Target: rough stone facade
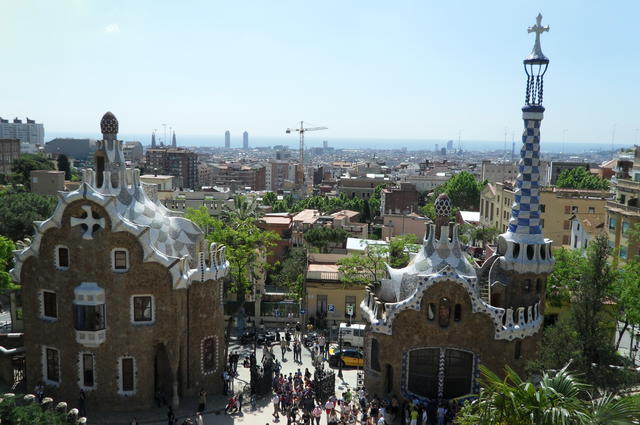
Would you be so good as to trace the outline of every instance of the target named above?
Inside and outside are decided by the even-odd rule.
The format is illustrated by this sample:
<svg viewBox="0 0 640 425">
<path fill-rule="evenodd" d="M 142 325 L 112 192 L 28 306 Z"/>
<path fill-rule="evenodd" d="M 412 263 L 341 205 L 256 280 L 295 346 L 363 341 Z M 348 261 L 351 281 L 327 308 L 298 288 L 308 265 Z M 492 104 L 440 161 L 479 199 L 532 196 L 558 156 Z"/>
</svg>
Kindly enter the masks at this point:
<svg viewBox="0 0 640 425">
<path fill-rule="evenodd" d="M 370 332 L 370 324 L 367 328 L 365 345 L 366 349 L 365 384 L 369 392 L 380 396 L 390 394 L 401 395 L 407 398 L 414 398 L 407 388 L 407 353 L 414 349 L 433 347 L 446 347 L 459 349 L 471 352 L 474 356 L 474 377 L 479 373 L 478 365 L 483 364 L 493 371 L 501 372 L 507 364 L 519 373 L 524 373 L 527 362 L 536 354 L 540 333 L 522 340 L 494 340 L 495 327 L 490 317 L 485 314 L 472 312 L 471 300 L 465 288 L 454 281 L 445 281 L 436 283 L 424 292 L 420 310 L 405 310 L 399 313 L 393 322 L 392 335 Z M 461 304 L 461 315 L 459 321 L 454 320 L 453 310 L 447 327 L 439 326 L 437 307 L 442 298 L 449 298 L 452 308 L 457 304 Z M 371 338 L 378 342 L 378 370 L 374 369 L 371 360 Z M 428 319 L 428 303 L 436 305 L 435 316 L 433 320 Z M 519 345 L 520 358 L 516 358 L 516 345 Z M 438 385 L 433 382 L 425 382 L 425 385 Z M 388 366 L 392 371 L 389 379 Z M 478 388 L 469 388 L 470 393 Z"/>
<path fill-rule="evenodd" d="M 119 174 L 120 183 L 133 178 L 132 186 L 122 187 L 118 200 L 110 191 L 109 171 L 105 171 L 104 185 L 96 188 L 85 181 L 76 192 L 60 194 L 60 201 L 53 216 L 45 222 L 36 223 L 37 232 L 32 245 L 16 252 L 16 267 L 13 271 L 14 279 L 22 285 L 27 389 L 44 382 L 47 394 L 63 400 L 77 400 L 81 390 L 85 391 L 91 408 L 130 409 L 152 406 L 158 392 L 170 403 L 177 405 L 182 397 L 196 394 L 203 387 L 211 394 L 220 393 L 222 384 L 220 377 L 224 366 L 224 322 L 222 300 L 222 279 L 227 271 L 222 249 L 212 246 L 207 253 L 200 229 L 186 220 L 175 222 L 170 220 L 163 209 L 152 211 L 135 174 Z M 143 219 L 132 213 L 126 220 L 121 213 L 126 206 L 149 218 L 151 213 L 160 214 L 150 226 L 139 224 Z M 138 317 L 134 319 L 134 296 L 151 297 L 151 306 L 136 309 Z M 114 250 L 125 252 L 123 269 L 117 270 Z M 127 198 L 127 205 L 119 204 L 126 190 L 139 200 Z M 176 239 L 184 251 L 195 254 L 177 254 Z M 57 356 L 47 358 L 47 349 L 57 350 Z M 195 239 L 189 239 L 184 227 L 192 231 Z M 91 308 L 97 308 L 98 314 L 92 315 Z"/>
</svg>

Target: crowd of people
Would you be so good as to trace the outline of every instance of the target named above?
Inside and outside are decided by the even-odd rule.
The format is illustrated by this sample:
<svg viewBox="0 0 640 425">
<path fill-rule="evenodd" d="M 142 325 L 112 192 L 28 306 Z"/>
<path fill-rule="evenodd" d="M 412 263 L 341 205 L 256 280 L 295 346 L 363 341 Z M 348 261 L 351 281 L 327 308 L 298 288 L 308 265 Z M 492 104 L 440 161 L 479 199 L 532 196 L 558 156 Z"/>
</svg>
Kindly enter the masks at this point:
<svg viewBox="0 0 640 425">
<path fill-rule="evenodd" d="M 426 402 L 415 399 L 401 403 L 396 397 L 381 398 L 374 394 L 369 394 L 364 387 L 346 390 L 338 395 L 322 396 L 323 392 L 318 386 L 321 377 L 326 376 L 325 363 L 329 355 L 329 338 L 320 333 L 307 338 L 303 341 L 299 328 L 287 327 L 283 333 L 275 332 L 276 340 L 263 346 L 260 369 L 269 361 L 273 374 L 272 386 L 273 393 L 270 397 L 270 409 L 273 423 L 293 425 L 373 425 L 451 425 L 458 409 L 458 403 L 446 403 Z M 237 352 L 231 352 L 228 357 L 228 362 L 222 374 L 225 395 L 229 398 L 224 410 L 226 414 L 238 414 L 242 412 L 245 397 L 250 397 L 252 410 L 256 409 L 256 396 L 249 393 L 247 384 L 243 390 L 235 391 L 234 386 L 242 356 Z M 313 372 L 306 368 L 299 367 L 296 371 L 288 374 L 282 372 L 282 363 L 287 362 L 288 352 L 292 353 L 293 359 L 298 365 L 302 365 L 302 348 L 306 344 L 313 360 Z M 206 392 L 201 389 L 198 401 L 198 412 L 204 412 L 206 407 Z M 242 360 L 242 367 L 250 367 L 250 363 L 256 361 L 252 354 Z M 170 424 L 176 424 L 173 413 L 170 407 L 168 414 Z M 202 414 L 198 413 L 195 419 L 196 425 L 202 424 Z M 277 356 L 274 352 L 275 348 L 281 349 Z M 195 422 L 183 422 L 183 424 L 191 424 Z"/>
</svg>

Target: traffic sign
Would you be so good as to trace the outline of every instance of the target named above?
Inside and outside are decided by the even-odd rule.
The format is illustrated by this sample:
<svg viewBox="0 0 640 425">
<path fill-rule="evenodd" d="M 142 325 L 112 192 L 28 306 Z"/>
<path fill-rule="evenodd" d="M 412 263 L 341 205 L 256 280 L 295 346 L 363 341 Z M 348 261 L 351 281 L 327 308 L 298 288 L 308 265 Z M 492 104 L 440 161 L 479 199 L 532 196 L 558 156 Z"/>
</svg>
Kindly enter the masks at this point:
<svg viewBox="0 0 640 425">
<path fill-rule="evenodd" d="M 335 305 L 331 304 L 328 304 L 328 312 L 334 312 L 335 310 Z"/>
<path fill-rule="evenodd" d="M 306 313 L 305 309 L 300 309 L 300 315 L 304 315 Z"/>
</svg>

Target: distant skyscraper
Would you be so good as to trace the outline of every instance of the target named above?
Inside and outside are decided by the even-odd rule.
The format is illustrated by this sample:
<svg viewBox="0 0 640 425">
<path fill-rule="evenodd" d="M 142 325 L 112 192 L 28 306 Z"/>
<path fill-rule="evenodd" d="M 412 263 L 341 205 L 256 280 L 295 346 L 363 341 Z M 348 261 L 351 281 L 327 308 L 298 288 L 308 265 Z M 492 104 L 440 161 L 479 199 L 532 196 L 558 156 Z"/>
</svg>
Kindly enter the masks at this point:
<svg viewBox="0 0 640 425">
<path fill-rule="evenodd" d="M 453 140 L 449 140 L 447 143 L 447 150 L 452 150 L 453 148 Z"/>
<path fill-rule="evenodd" d="M 230 131 L 228 130 L 226 131 L 225 132 L 225 148 L 230 148 L 230 142 L 231 144 L 230 137 Z"/>
<path fill-rule="evenodd" d="M 329 141 L 325 140 L 323 142 L 323 148 L 326 149 L 328 148 L 328 142 Z"/>
<path fill-rule="evenodd" d="M 172 147 L 177 147 L 176 139 L 176 135 L 174 130 L 172 138 Z"/>
<path fill-rule="evenodd" d="M 244 132 L 243 133 L 243 149 L 248 149 L 249 147 L 249 143 L 248 132 L 246 131 Z"/>
<path fill-rule="evenodd" d="M 156 143 L 155 130 L 152 134 L 151 143 L 151 148 L 156 148 Z"/>
</svg>

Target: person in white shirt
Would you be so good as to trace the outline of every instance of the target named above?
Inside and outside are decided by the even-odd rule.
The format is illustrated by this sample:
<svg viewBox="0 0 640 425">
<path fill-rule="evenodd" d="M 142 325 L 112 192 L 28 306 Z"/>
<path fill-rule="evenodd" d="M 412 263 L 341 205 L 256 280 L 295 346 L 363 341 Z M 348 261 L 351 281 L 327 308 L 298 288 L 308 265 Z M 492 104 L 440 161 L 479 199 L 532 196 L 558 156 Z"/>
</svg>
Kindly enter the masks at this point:
<svg viewBox="0 0 640 425">
<path fill-rule="evenodd" d="M 423 407 L 422 421 L 422 425 L 427 425 L 428 423 L 428 415 L 426 407 L 424 409 Z"/>
<path fill-rule="evenodd" d="M 386 423 L 384 417 L 385 416 L 380 415 L 380 416 L 377 422 L 377 425 L 385 425 Z"/>
</svg>

